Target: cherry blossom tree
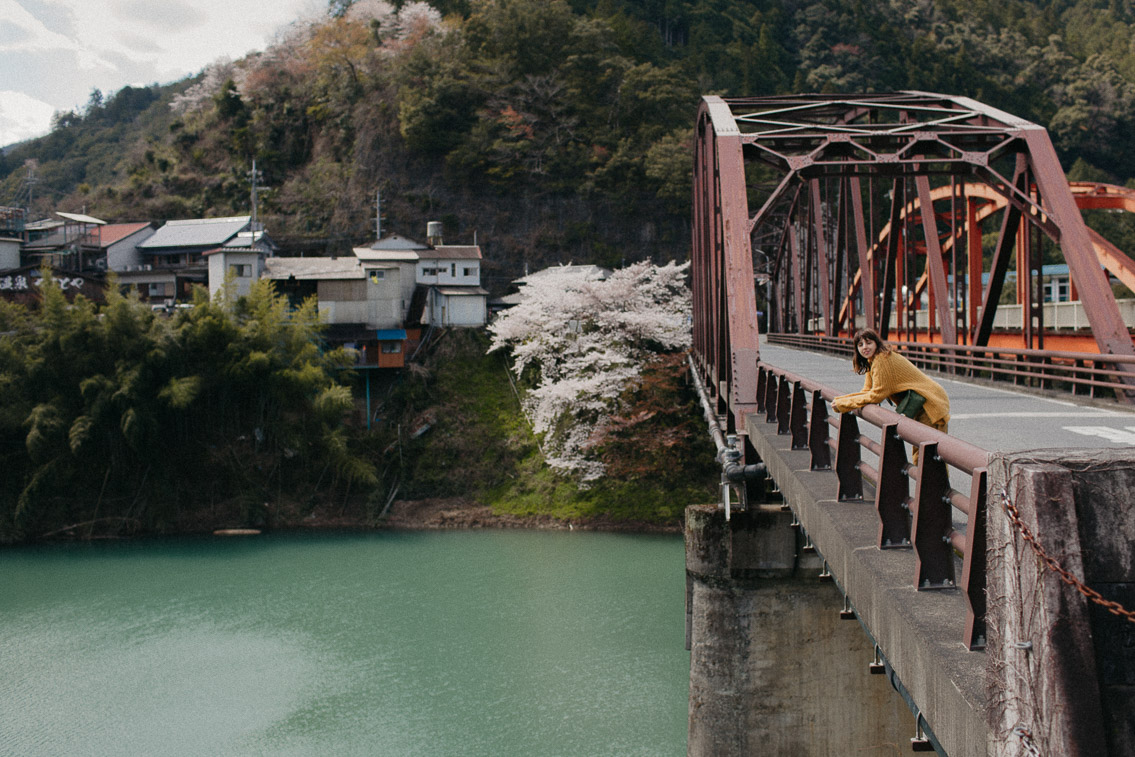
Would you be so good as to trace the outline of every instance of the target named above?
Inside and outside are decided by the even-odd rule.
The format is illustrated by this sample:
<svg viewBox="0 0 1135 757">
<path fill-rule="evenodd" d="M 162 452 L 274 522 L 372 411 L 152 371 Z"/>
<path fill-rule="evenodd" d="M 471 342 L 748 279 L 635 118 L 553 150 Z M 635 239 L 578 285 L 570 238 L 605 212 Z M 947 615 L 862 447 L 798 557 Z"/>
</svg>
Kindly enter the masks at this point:
<svg viewBox="0 0 1135 757">
<path fill-rule="evenodd" d="M 555 469 L 578 476 L 584 483 L 602 477 L 606 466 L 591 453 L 591 442 L 620 410 L 620 397 L 640 376 L 644 365 L 657 354 L 684 350 L 690 346 L 690 294 L 685 282 L 688 263 L 658 266 L 644 261 L 616 271 L 604 280 L 589 280 L 589 268 L 565 266 L 531 278 L 521 291 L 522 302 L 499 316 L 489 327 L 493 339 L 489 350 L 511 349 L 513 371 L 533 381 L 523 403 L 537 434 L 543 435 L 546 462 Z"/>
</svg>

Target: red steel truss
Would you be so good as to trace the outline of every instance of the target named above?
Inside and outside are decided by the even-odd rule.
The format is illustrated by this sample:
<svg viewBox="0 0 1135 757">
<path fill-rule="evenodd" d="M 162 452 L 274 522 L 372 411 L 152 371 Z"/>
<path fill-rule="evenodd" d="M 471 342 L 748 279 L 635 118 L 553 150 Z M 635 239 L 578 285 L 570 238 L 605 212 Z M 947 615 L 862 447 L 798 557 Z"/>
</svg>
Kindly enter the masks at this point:
<svg viewBox="0 0 1135 757">
<path fill-rule="evenodd" d="M 1043 254 L 1062 253 L 1101 354 L 1135 355 L 1102 264 L 1124 281 L 1135 281 L 1135 269 L 1128 258 L 1084 226 L 1079 207 L 1135 208 L 1135 195 L 1120 188 L 1069 184 L 1044 128 L 967 98 L 917 92 L 864 95 L 808 95 L 750 98 L 703 97 L 695 134 L 693 240 L 694 348 L 702 369 L 732 427 L 742 427 L 744 413 L 753 412 L 758 300 L 769 332 L 837 335 L 867 324 L 894 338 L 987 346 L 1005 283 L 1016 281 L 1016 302 L 1022 304 L 1022 347 L 1043 347 L 1043 285 L 1039 273 Z M 925 303 L 929 323 L 919 324 L 915 315 Z"/>
</svg>

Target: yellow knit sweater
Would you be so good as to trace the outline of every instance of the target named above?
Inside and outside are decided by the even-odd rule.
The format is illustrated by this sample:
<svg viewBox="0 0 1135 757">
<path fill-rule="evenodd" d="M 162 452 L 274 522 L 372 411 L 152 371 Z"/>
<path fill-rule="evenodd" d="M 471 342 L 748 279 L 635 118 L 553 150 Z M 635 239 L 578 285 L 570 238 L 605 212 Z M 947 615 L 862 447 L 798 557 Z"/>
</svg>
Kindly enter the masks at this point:
<svg viewBox="0 0 1135 757">
<path fill-rule="evenodd" d="M 949 419 L 949 399 L 944 389 L 914 366 L 907 358 L 892 350 L 878 353 L 871 358 L 869 370 L 866 374 L 863 391 L 838 396 L 832 402 L 832 408 L 837 412 L 845 412 L 871 404 L 878 404 L 898 393 L 913 389 L 926 399 L 923 410 L 918 420 L 932 424 Z"/>
</svg>

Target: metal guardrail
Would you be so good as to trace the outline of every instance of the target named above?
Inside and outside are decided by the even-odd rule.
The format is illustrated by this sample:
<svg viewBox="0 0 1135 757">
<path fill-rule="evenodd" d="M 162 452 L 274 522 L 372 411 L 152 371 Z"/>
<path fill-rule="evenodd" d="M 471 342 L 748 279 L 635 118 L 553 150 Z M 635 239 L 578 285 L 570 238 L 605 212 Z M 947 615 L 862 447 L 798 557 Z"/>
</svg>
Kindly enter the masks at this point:
<svg viewBox="0 0 1135 757">
<path fill-rule="evenodd" d="M 863 477 L 873 483 L 879 520 L 878 549 L 912 549 L 916 563 L 914 584 L 917 590 L 961 589 L 967 600 L 967 614 L 963 641 L 969 650 L 984 649 L 986 636 L 986 559 L 987 451 L 877 405 L 869 405 L 850 413 L 831 415 L 827 404 L 840 393 L 830 387 L 758 361 L 757 413 L 765 413 L 767 422 L 777 424 L 777 434 L 791 435 L 791 449 L 811 450 L 811 470 L 834 470 L 838 479 L 838 500 L 863 500 Z M 968 494 L 951 488 L 948 465 L 969 477 L 970 483 Z M 860 433 L 859 423 L 861 419 L 881 430 L 878 440 Z M 953 507 L 968 515 L 964 533 L 955 528 L 953 520 Z M 917 466 L 908 462 L 904 442 L 909 442 L 919 451 Z M 878 467 L 873 467 L 861 459 L 864 448 L 878 457 Z M 956 578 L 955 553 L 962 556 L 961 579 Z"/>
<path fill-rule="evenodd" d="M 1135 365 L 1135 357 L 1066 351 L 1037 350 L 988 346 L 954 345 L 888 340 L 889 344 L 900 348 L 905 356 L 916 365 L 960 377 L 1012 382 L 1016 386 L 1068 392 L 1091 397 L 1126 397 L 1131 391 L 1130 385 L 1123 383 L 1116 367 L 1122 365 Z M 849 357 L 854 347 L 850 338 L 819 335 L 781 334 L 768 334 L 763 337 L 770 343 L 821 351 Z"/>
</svg>

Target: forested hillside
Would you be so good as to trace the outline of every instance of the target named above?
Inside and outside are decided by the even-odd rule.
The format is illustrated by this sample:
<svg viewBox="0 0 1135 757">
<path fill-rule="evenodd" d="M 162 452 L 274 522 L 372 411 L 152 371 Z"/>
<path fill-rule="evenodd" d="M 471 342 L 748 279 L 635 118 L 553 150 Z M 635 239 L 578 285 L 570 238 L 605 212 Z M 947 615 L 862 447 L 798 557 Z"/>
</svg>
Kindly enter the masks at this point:
<svg viewBox="0 0 1135 757">
<path fill-rule="evenodd" d="M 487 253 L 486 283 L 496 290 L 525 268 L 570 261 L 616 265 L 650 257 L 659 262 L 684 258 L 688 241 L 690 139 L 698 99 L 702 94 L 751 95 L 806 91 L 847 92 L 913 89 L 966 95 L 1047 126 L 1072 175 L 1124 183 L 1135 174 L 1135 6 L 1126 1 L 928 0 L 437 0 L 433 3 L 333 0 L 324 18 L 298 23 L 266 50 L 236 62 L 218 61 L 193 80 L 93 95 L 84 109 L 57 115 L 52 134 L 8 149 L 0 160 L 0 204 L 13 204 L 27 190 L 28 160 L 35 160 L 34 216 L 53 210 L 83 211 L 114 222 L 248 213 L 252 160 L 263 175 L 261 216 L 288 253 L 336 253 L 374 237 L 375 192 L 382 192 L 383 229 L 421 238 L 427 220 L 443 220 L 448 242 L 478 240 Z"/>
</svg>

